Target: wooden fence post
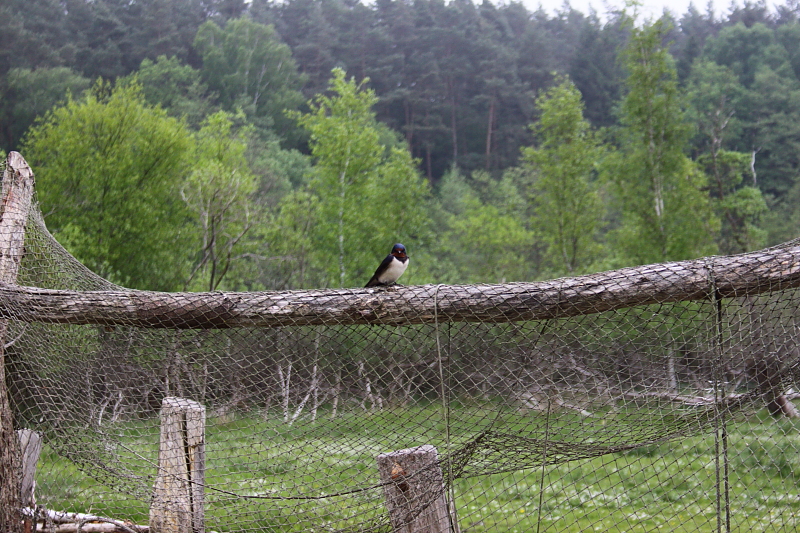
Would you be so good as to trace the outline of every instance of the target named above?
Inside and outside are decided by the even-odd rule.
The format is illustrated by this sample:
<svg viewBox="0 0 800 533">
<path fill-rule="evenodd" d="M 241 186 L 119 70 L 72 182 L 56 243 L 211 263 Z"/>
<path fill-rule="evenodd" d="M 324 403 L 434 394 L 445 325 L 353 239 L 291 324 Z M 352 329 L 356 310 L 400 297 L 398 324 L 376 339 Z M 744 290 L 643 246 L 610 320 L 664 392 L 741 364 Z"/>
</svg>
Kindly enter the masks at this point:
<svg viewBox="0 0 800 533">
<path fill-rule="evenodd" d="M 16 152 L 10 152 L 7 157 L 5 170 L 3 175 L 0 211 L 0 282 L 8 284 L 16 284 L 17 276 L 24 251 L 24 236 L 32 198 L 34 182 L 33 172 L 20 154 Z M 6 386 L 7 380 L 5 370 L 5 341 L 8 324 L 8 320 L 0 320 L 0 531 L 7 533 L 22 533 L 23 527 L 20 512 L 20 455 L 8 390 Z"/>
<path fill-rule="evenodd" d="M 41 453 L 42 445 L 42 439 L 40 434 L 30 429 L 19 429 L 17 432 L 21 454 L 22 470 L 21 487 L 21 507 L 35 507 L 35 475 L 37 463 Z"/>
<path fill-rule="evenodd" d="M 423 445 L 418 447 L 377 455 L 377 461 L 381 481 L 384 487 L 384 495 L 394 533 L 458 533 L 459 529 L 454 513 L 450 512 L 447 501 L 442 472 L 438 459 L 437 447 L 430 445 Z"/>
<path fill-rule="evenodd" d="M 150 533 L 202 533 L 204 529 L 204 497 L 205 451 L 204 447 L 205 407 L 197 402 L 183 398 L 167 397 L 162 400 L 159 457 L 159 465 L 150 510 Z"/>
<path fill-rule="evenodd" d="M 40 434 L 30 429 L 18 429 L 17 435 L 21 452 L 22 473 L 21 482 L 21 508 L 35 509 L 35 478 L 36 468 L 42 447 L 42 439 Z M 35 524 L 28 515 L 23 519 L 23 529 L 24 533 L 30 533 L 36 529 Z"/>
</svg>

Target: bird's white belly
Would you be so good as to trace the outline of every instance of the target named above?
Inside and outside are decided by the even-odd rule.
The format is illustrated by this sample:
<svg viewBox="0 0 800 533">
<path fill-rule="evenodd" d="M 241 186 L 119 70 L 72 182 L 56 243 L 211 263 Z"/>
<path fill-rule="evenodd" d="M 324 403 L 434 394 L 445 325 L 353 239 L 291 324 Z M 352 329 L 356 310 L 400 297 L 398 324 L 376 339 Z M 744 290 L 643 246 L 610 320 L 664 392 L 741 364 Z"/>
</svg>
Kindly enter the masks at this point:
<svg viewBox="0 0 800 533">
<path fill-rule="evenodd" d="M 402 262 L 395 258 L 389 265 L 387 269 L 377 280 L 381 283 L 394 283 L 404 272 L 408 266 L 409 260 Z"/>
</svg>

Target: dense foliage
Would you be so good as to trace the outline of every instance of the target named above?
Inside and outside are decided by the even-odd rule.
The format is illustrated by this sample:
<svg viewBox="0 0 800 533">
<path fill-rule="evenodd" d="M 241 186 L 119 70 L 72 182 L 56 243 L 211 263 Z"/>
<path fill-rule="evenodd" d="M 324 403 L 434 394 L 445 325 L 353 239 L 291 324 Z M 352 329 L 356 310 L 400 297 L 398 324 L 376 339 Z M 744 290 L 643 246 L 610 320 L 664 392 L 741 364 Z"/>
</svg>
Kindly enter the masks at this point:
<svg viewBox="0 0 800 533">
<path fill-rule="evenodd" d="M 8 0 L 0 10 L 0 150 L 22 150 L 33 164 L 48 225 L 79 259 L 110 278 L 139 288 L 246 289 L 359 285 L 396 240 L 406 243 L 413 261 L 403 283 L 520 280 L 579 273 L 612 266 L 744 251 L 798 236 L 800 220 L 800 8 L 793 2 L 770 11 L 764 2 L 731 7 L 723 18 L 695 10 L 644 22 L 621 10 L 602 18 L 565 7 L 553 16 L 517 3 L 427 0 L 380 0 L 367 4 L 352 0 L 91 0 Z"/>
</svg>

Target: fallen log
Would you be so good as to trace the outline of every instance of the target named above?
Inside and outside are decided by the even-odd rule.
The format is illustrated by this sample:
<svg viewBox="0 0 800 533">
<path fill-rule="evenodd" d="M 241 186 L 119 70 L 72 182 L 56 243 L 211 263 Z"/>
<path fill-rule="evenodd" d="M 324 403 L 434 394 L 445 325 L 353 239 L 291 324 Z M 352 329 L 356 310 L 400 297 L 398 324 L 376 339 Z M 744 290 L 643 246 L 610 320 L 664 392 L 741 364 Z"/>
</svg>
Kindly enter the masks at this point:
<svg viewBox="0 0 800 533">
<path fill-rule="evenodd" d="M 54 530 L 58 533 L 76 533 L 80 527 L 80 532 L 126 532 L 145 533 L 149 532 L 149 527 L 144 525 L 136 525 L 126 521 L 118 520 L 85 513 L 58 511 L 38 507 L 35 509 L 28 507 L 22 509 L 22 514 L 25 518 L 37 520 L 36 531 L 52 531 L 39 521 L 57 524 Z"/>
<path fill-rule="evenodd" d="M 130 531 L 141 532 L 149 531 L 147 526 L 131 526 L 124 528 L 112 523 L 101 523 L 65 523 L 56 525 L 54 528 L 46 527 L 41 523 L 37 524 L 36 531 L 43 531 L 49 533 L 54 531 L 56 533 L 126 533 Z"/>
</svg>

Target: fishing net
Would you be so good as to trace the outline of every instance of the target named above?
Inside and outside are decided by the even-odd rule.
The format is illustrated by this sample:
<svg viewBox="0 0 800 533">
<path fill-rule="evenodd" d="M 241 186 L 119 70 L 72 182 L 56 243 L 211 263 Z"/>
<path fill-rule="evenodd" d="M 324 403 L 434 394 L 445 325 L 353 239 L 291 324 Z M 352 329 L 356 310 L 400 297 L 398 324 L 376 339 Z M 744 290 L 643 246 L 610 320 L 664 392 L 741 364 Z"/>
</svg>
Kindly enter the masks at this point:
<svg viewBox="0 0 800 533">
<path fill-rule="evenodd" d="M 9 323 L 4 342 L 9 395 L 17 426 L 37 432 L 44 443 L 36 474 L 36 505 L 25 510 L 46 528 L 55 528 L 59 513 L 90 513 L 138 531 L 152 519 L 153 508 L 169 508 L 162 485 L 172 476 L 159 462 L 165 408 L 186 403 L 206 424 L 194 445 L 202 448 L 201 478 L 181 479 L 202 509 L 195 531 L 402 532 L 437 507 L 439 531 L 796 531 L 800 524 L 800 448 L 794 404 L 798 378 L 800 240 L 751 254 L 648 266 L 538 283 L 245 293 L 152 293 L 121 288 L 91 273 L 52 238 L 34 204 L 28 220 L 18 285 L 0 287 L 0 310 Z"/>
</svg>

